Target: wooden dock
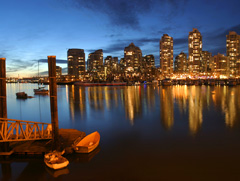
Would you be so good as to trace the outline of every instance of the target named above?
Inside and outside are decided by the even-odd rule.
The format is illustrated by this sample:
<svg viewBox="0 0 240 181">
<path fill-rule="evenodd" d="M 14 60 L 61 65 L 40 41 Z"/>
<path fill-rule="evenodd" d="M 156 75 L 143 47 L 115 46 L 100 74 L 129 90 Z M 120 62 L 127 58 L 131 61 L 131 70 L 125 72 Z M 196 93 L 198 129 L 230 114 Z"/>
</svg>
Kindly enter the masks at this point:
<svg viewBox="0 0 240 181">
<path fill-rule="evenodd" d="M 19 155 L 43 155 L 46 153 L 50 152 L 52 149 L 52 140 L 39 140 L 33 141 L 32 139 L 32 141 L 12 142 L 10 144 L 10 148 L 12 152 L 12 154 Z M 73 150 L 72 145 L 76 139 L 81 139 L 85 137 L 86 135 L 86 133 L 75 129 L 59 129 L 59 136 L 60 146 L 62 150 L 65 150 L 65 154 L 69 154 L 73 153 Z"/>
</svg>

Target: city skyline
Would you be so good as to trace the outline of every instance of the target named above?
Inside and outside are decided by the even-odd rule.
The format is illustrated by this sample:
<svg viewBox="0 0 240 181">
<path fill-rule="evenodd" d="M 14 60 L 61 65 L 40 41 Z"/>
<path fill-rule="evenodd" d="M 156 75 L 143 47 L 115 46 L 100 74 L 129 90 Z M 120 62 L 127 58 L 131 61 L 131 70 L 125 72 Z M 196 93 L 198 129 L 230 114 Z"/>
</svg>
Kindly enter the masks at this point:
<svg viewBox="0 0 240 181">
<path fill-rule="evenodd" d="M 104 59 L 108 56 L 116 57 L 120 60 L 124 55 L 124 48 L 132 42 L 141 49 L 143 55 L 153 54 L 155 58 L 155 65 L 159 66 L 159 42 L 163 34 L 167 34 L 173 38 L 173 59 L 181 52 L 188 54 L 188 33 L 194 28 L 198 29 L 202 36 L 203 51 L 208 51 L 215 55 L 219 53 L 226 55 L 226 36 L 230 31 L 234 31 L 240 35 L 240 25 L 238 19 L 240 12 L 236 9 L 240 6 L 240 2 L 232 0 L 228 1 L 202 1 L 197 4 L 193 1 L 150 1 L 116 1 L 87 1 L 73 0 L 66 2 L 56 0 L 46 1 L 33 1 L 25 0 L 20 2 L 15 0 L 1 2 L 1 7 L 4 7 L 0 14 L 2 25 L 0 37 L 1 48 L 0 49 L 0 57 L 6 57 L 7 72 L 7 76 L 32 76 L 37 75 L 38 66 L 38 62 L 45 62 L 47 55 L 56 55 L 58 64 L 63 67 L 63 71 L 67 69 L 67 50 L 73 48 L 85 49 L 86 57 L 90 53 L 102 48 Z M 40 72 L 47 71 L 47 64 L 42 63 L 40 66 Z"/>
</svg>

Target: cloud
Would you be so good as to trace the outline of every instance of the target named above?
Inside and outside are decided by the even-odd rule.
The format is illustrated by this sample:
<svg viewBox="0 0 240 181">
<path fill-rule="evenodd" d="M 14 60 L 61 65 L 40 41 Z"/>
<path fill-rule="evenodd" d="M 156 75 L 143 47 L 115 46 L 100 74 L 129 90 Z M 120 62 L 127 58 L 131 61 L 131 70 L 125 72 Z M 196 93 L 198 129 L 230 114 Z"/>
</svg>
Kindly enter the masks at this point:
<svg viewBox="0 0 240 181">
<path fill-rule="evenodd" d="M 59 64 L 67 64 L 67 60 L 56 59 L 56 63 Z M 35 61 L 43 63 L 48 63 L 48 59 L 40 59 Z"/>
<path fill-rule="evenodd" d="M 76 7 L 79 9 L 87 9 L 95 13 L 97 12 L 103 14 L 108 17 L 111 25 L 124 27 L 127 28 L 140 29 L 141 27 L 140 17 L 148 14 L 153 12 L 158 14 L 158 16 L 163 16 L 165 19 L 167 16 L 168 21 L 178 14 L 178 13 L 183 12 L 184 5 L 186 4 L 187 0 L 182 1 L 176 0 L 148 0 L 150 1 L 142 0 L 119 0 L 115 1 L 111 0 L 72 0 L 72 6 Z"/>
<path fill-rule="evenodd" d="M 135 45 L 141 49 L 145 46 L 155 47 L 155 50 L 152 52 L 147 53 L 149 54 L 153 54 L 154 51 L 156 51 L 156 46 L 158 50 L 159 48 L 159 39 L 157 38 L 137 38 L 133 39 L 125 39 L 119 40 L 121 39 L 113 40 L 111 44 L 107 45 L 106 47 L 102 47 L 103 51 L 104 54 L 108 54 L 109 55 L 123 57 L 124 53 L 124 48 L 128 46 L 129 46 L 130 43 L 134 43 Z M 98 49 L 86 49 L 86 52 L 90 52 L 91 53 L 97 50 Z"/>
<path fill-rule="evenodd" d="M 12 59 L 12 61 L 10 62 L 6 62 L 7 66 L 6 65 L 7 73 L 10 73 L 19 71 L 24 70 L 28 68 L 34 67 L 35 66 L 35 62 L 33 61 L 26 61 L 18 59 Z"/>
<path fill-rule="evenodd" d="M 43 71 L 38 73 L 40 74 L 38 75 L 44 76 L 48 76 L 48 71 Z M 68 72 L 68 68 L 66 67 L 67 68 L 62 68 L 62 74 L 67 74 Z"/>
<path fill-rule="evenodd" d="M 109 34 L 105 35 L 105 37 L 110 38 L 114 38 L 122 36 L 124 34 L 118 33 L 114 34 Z"/>
<path fill-rule="evenodd" d="M 2 53 L 0 53 L 0 58 L 2 58 L 7 57 Z"/>
<path fill-rule="evenodd" d="M 157 63 L 159 59 L 159 44 L 160 38 L 157 38 L 153 37 L 151 38 L 145 38 L 123 39 L 117 39 L 112 41 L 112 43 L 105 47 L 102 47 L 103 51 L 104 54 L 108 54 L 114 56 L 123 57 L 124 55 L 124 48 L 126 47 L 132 42 L 142 50 L 143 54 L 153 54 L 155 58 L 155 62 Z M 239 35 L 240 33 L 240 24 L 229 28 L 222 29 L 218 29 L 214 31 L 208 32 L 201 32 L 201 33 L 203 37 L 203 49 L 204 51 L 208 51 L 215 55 L 218 53 L 225 54 L 226 52 L 226 35 L 229 34 L 229 31 L 236 31 Z M 187 36 L 176 38 L 173 37 L 174 53 L 174 57 L 176 57 L 179 53 L 183 51 L 184 53 L 188 54 L 188 34 Z M 86 51 L 93 52 L 96 50 L 90 49 Z"/>
<path fill-rule="evenodd" d="M 154 31 L 153 34 L 158 35 L 162 35 L 167 33 L 167 34 L 174 30 L 175 32 L 176 28 L 171 25 L 168 25 L 168 26 L 161 28 L 162 29 L 158 31 Z"/>
<path fill-rule="evenodd" d="M 234 31 L 238 34 L 240 34 L 240 24 L 235 26 L 223 29 L 217 29 L 213 31 L 209 32 L 205 32 L 203 36 L 203 49 L 209 51 L 214 55 L 218 54 L 216 53 L 226 54 L 226 35 L 230 34 L 229 33 L 229 31 Z"/>
<path fill-rule="evenodd" d="M 11 59 L 10 61 L 6 61 L 6 65 L 7 73 L 9 74 L 18 72 L 25 71 L 30 73 L 30 71 L 32 75 L 36 75 L 38 74 L 37 72 L 38 62 L 45 63 L 49 62 L 48 61 L 47 59 L 43 59 L 27 61 L 18 59 Z M 56 62 L 58 64 L 66 64 L 67 62 L 67 60 L 63 60 L 57 59 Z M 40 75 L 48 75 L 45 73 L 49 71 L 45 71 L 43 72 L 39 72 Z"/>
</svg>

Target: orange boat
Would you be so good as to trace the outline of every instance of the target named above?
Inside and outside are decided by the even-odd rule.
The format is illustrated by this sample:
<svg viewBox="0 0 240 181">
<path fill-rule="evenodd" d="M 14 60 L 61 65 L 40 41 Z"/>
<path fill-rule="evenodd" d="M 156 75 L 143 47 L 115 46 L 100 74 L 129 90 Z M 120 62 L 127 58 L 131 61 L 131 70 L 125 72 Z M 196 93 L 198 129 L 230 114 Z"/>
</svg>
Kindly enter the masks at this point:
<svg viewBox="0 0 240 181">
<path fill-rule="evenodd" d="M 73 146 L 73 147 L 75 151 L 75 152 L 80 153 L 89 153 L 93 151 L 99 144 L 100 140 L 100 134 L 96 131 L 92 133 L 83 138 L 82 140 L 76 143 L 76 141 Z"/>
</svg>

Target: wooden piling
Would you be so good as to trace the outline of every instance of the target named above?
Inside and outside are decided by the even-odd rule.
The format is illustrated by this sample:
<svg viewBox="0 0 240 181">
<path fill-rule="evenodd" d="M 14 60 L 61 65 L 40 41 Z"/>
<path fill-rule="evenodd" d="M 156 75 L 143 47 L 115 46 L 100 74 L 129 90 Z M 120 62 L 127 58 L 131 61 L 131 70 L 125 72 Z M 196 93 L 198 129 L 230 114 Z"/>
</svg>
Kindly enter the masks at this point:
<svg viewBox="0 0 240 181">
<path fill-rule="evenodd" d="M 7 118 L 7 108 L 6 91 L 6 58 L 0 58 L 0 118 Z M 0 144 L 0 152 L 8 152 L 9 150 L 9 143 L 5 142 L 7 143 L 4 143 Z M 4 127 L 5 133 L 7 130 L 7 124 L 2 123 L 6 126 Z M 4 122 L 6 122 L 5 120 Z"/>
<path fill-rule="evenodd" d="M 53 150 L 56 150 L 60 151 L 59 134 L 58 117 L 57 99 L 57 92 L 56 75 L 56 56 L 48 56 L 48 66 L 49 78 L 50 96 L 51 117 L 52 129 L 53 145 Z"/>
<path fill-rule="evenodd" d="M 6 59 L 4 58 L 0 58 L 0 118 L 7 118 L 7 109 L 6 92 L 6 62 L 5 64 Z"/>
</svg>

